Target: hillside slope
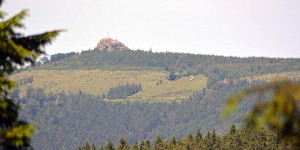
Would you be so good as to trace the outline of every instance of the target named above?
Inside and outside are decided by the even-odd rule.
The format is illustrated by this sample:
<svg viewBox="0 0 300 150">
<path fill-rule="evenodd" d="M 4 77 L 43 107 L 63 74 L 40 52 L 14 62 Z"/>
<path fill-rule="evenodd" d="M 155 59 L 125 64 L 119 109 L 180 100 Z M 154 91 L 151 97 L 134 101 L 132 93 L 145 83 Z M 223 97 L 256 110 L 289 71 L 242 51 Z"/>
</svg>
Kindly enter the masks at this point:
<svg viewBox="0 0 300 150">
<path fill-rule="evenodd" d="M 141 84 L 142 88 L 142 91 L 130 97 L 132 99 L 147 99 L 151 98 L 162 99 L 169 99 L 180 98 L 182 99 L 187 97 L 193 95 L 194 92 L 201 91 L 206 85 L 206 78 L 201 75 L 196 76 L 194 80 L 189 80 L 193 77 L 183 77 L 179 79 L 172 81 L 168 81 L 168 73 L 164 71 L 147 70 L 135 71 L 116 71 L 94 70 L 41 70 L 25 71 L 15 74 L 10 77 L 20 82 L 20 86 L 19 87 L 23 96 L 28 87 L 39 88 L 44 89 L 46 93 L 53 93 L 53 94 L 62 92 L 62 91 L 74 93 L 81 92 L 92 95 L 99 96 L 106 95 L 110 88 L 117 87 L 118 85 L 133 84 Z M 30 80 L 29 82 L 26 80 Z"/>
<path fill-rule="evenodd" d="M 81 92 L 73 94 L 62 93 L 46 95 L 43 90 L 37 89 L 32 89 L 22 98 L 14 97 L 21 106 L 22 110 L 20 114 L 21 118 L 35 123 L 39 134 L 34 136 L 33 140 L 34 148 L 39 149 L 71 149 L 83 144 L 88 141 L 92 141 L 98 145 L 107 143 L 111 138 L 115 143 L 122 137 L 127 138 L 131 144 L 137 140 L 144 140 L 148 138 L 153 142 L 158 135 L 169 140 L 174 136 L 180 138 L 188 134 L 193 133 L 199 129 L 205 134 L 207 130 L 215 129 L 219 133 L 225 133 L 232 124 L 238 125 L 242 114 L 251 108 L 253 101 L 249 100 L 243 102 L 237 114 L 227 120 L 220 120 L 220 115 L 223 109 L 224 103 L 228 97 L 250 85 L 246 82 L 242 81 L 235 82 L 237 83 L 223 84 L 213 89 L 195 93 L 192 97 L 179 103 L 173 101 L 169 102 L 150 103 L 146 102 L 126 103 L 109 103 L 105 102 L 99 97 L 88 95 Z"/>
<path fill-rule="evenodd" d="M 21 81 L 19 87 L 21 94 L 16 90 L 13 94 L 15 100 L 20 104 L 22 109 L 21 118 L 37 124 L 38 133 L 34 138 L 34 144 L 37 149 L 46 149 L 50 147 L 54 149 L 73 148 L 83 144 L 88 141 L 93 141 L 97 144 L 104 144 L 110 139 L 116 142 L 122 137 L 126 137 L 131 144 L 136 140 L 143 140 L 147 138 L 154 140 L 158 135 L 170 140 L 172 136 L 182 137 L 199 129 L 203 132 L 214 129 L 220 133 L 224 133 L 231 125 L 240 123 L 242 114 L 250 110 L 254 101 L 250 98 L 242 102 L 236 115 L 226 121 L 220 119 L 224 104 L 227 98 L 246 88 L 263 84 L 267 81 L 271 81 L 275 77 L 281 77 L 299 81 L 300 73 L 300 59 L 271 58 L 255 57 L 246 58 L 200 55 L 173 53 L 156 53 L 141 51 L 108 51 L 89 50 L 81 53 L 57 54 L 51 57 L 51 61 L 32 67 L 22 69 L 11 77 Z M 123 102 L 118 104 L 111 100 L 107 102 L 102 96 L 112 87 L 116 87 L 123 84 L 142 84 L 142 91 L 125 99 L 114 100 Z M 176 101 L 166 102 L 162 100 L 186 99 L 177 103 Z M 176 80 L 168 81 L 169 75 L 175 75 Z M 155 99 L 155 104 L 148 101 Z M 135 100 L 139 102 L 133 103 L 127 103 Z M 197 77 L 191 81 L 191 77 Z M 38 89 L 30 88 L 26 90 L 30 86 Z"/>
</svg>

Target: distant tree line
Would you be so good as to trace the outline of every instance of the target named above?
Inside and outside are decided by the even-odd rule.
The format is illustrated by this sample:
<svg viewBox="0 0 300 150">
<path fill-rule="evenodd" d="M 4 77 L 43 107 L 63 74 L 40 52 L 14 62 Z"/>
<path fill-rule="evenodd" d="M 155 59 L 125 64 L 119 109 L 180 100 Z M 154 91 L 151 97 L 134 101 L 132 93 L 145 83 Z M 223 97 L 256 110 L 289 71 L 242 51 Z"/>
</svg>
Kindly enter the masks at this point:
<svg viewBox="0 0 300 150">
<path fill-rule="evenodd" d="M 85 146 L 79 147 L 75 150 L 216 150 L 247 149 L 271 149 L 275 150 L 277 149 L 292 150 L 297 148 L 293 143 L 285 140 L 282 140 L 277 132 L 273 130 L 269 130 L 263 129 L 264 130 L 247 129 L 237 130 L 235 126 L 232 126 L 227 134 L 223 135 L 217 134 L 215 130 L 209 131 L 204 135 L 198 130 L 194 135 L 188 134 L 183 139 L 174 137 L 166 139 L 158 136 L 152 145 L 149 139 L 145 140 L 141 140 L 140 142 L 136 141 L 131 145 L 128 142 L 126 138 L 120 138 L 119 143 L 114 143 L 110 140 L 104 145 L 97 148 L 95 144 L 93 143 L 86 142 Z"/>
<path fill-rule="evenodd" d="M 68 53 L 60 53 L 52 55 L 51 56 L 50 60 L 51 58 L 51 62 L 54 62 L 63 60 L 72 56 L 78 53 L 72 52 Z"/>
<path fill-rule="evenodd" d="M 166 71 L 175 76 L 171 76 L 170 80 L 185 76 L 203 74 L 208 78 L 208 85 L 209 87 L 216 83 L 225 79 L 235 79 L 239 78 L 265 74 L 292 71 L 300 71 L 300 58 L 278 58 L 256 57 L 241 58 L 239 57 L 230 57 L 210 55 L 188 54 L 183 53 L 157 52 L 148 52 L 140 50 L 130 51 L 117 51 L 109 52 L 103 51 L 101 52 L 97 49 L 80 52 L 82 53 L 76 53 L 56 54 L 51 56 L 51 61 L 44 65 L 37 67 L 40 69 L 95 69 L 118 70 L 127 70 L 150 69 L 157 69 Z"/>
<path fill-rule="evenodd" d="M 120 85 L 117 87 L 110 88 L 108 92 L 106 97 L 109 99 L 122 99 L 127 98 L 127 97 L 132 95 L 142 90 L 141 84 L 127 84 L 125 85 Z"/>
</svg>

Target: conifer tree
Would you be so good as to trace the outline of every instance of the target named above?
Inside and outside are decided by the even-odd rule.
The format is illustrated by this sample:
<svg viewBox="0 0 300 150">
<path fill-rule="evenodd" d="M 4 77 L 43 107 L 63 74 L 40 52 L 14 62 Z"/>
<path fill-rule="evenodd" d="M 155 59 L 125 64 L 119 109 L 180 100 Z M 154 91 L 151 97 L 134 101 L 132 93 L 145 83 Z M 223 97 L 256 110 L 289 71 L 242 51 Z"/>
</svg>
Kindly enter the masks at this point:
<svg viewBox="0 0 300 150">
<path fill-rule="evenodd" d="M 186 141 L 187 143 L 191 143 L 193 140 L 193 136 L 190 134 L 186 136 Z"/>
<path fill-rule="evenodd" d="M 115 150 L 114 143 L 113 144 L 112 140 L 109 140 L 108 144 L 105 146 L 105 150 Z"/>
<path fill-rule="evenodd" d="M 230 129 L 229 133 L 232 135 L 236 133 L 236 127 L 234 125 L 230 127 Z"/>
<path fill-rule="evenodd" d="M 171 141 L 169 142 L 173 145 L 176 145 L 177 142 L 175 137 L 172 137 Z"/>
<path fill-rule="evenodd" d="M 60 31 L 59 30 L 28 36 L 26 36 L 18 30 L 25 27 L 22 21 L 27 15 L 29 11 L 24 10 L 12 17 L 6 20 L 3 20 L 5 13 L 0 9 L 0 20 L 1 18 L 0 27 L 0 115 L 0 149 L 28 149 L 31 147 L 30 142 L 31 135 L 34 130 L 33 126 L 24 121 L 18 119 L 19 107 L 10 97 L 10 93 L 13 88 L 15 83 L 7 77 L 11 75 L 18 66 L 22 66 L 26 63 L 34 63 L 37 57 L 44 53 L 43 46 L 50 43 L 56 37 Z M 4 0 L 0 0 L 0 8 L 3 1 Z"/>
<path fill-rule="evenodd" d="M 150 150 L 151 148 L 151 143 L 149 139 L 148 138 L 145 142 L 145 150 Z"/>
<path fill-rule="evenodd" d="M 213 129 L 211 137 L 212 142 L 212 146 L 213 145 L 216 143 L 217 139 L 218 138 L 216 133 L 215 130 L 216 129 Z"/>
<path fill-rule="evenodd" d="M 132 146 L 132 150 L 139 150 L 138 142 L 136 140 Z"/>
<path fill-rule="evenodd" d="M 96 150 L 96 147 L 94 143 L 93 143 L 91 147 L 92 150 Z"/>
<path fill-rule="evenodd" d="M 145 144 L 146 143 L 142 140 L 139 146 L 139 150 L 144 150 Z"/>
<path fill-rule="evenodd" d="M 221 145 L 219 137 L 216 141 L 217 142 L 213 145 L 213 149 L 219 150 L 220 148 L 221 150 Z"/>
<path fill-rule="evenodd" d="M 104 147 L 101 146 L 99 149 L 100 150 L 105 150 Z"/>
<path fill-rule="evenodd" d="M 130 147 L 127 141 L 123 136 L 120 140 L 120 144 L 117 149 L 118 150 L 129 150 L 130 148 Z"/>
<path fill-rule="evenodd" d="M 205 143 L 208 148 L 211 149 L 212 145 L 212 136 L 210 132 L 211 131 L 208 131 L 206 136 L 205 139 Z"/>
<path fill-rule="evenodd" d="M 202 140 L 202 133 L 199 131 L 201 130 L 197 130 L 195 137 L 196 141 L 197 142 L 203 141 Z"/>
<path fill-rule="evenodd" d="M 85 149 L 87 150 L 91 150 L 91 147 L 89 143 L 87 141 L 86 144 Z"/>
<path fill-rule="evenodd" d="M 156 139 L 154 146 L 154 149 L 157 150 L 163 149 L 163 140 L 159 135 Z"/>
</svg>

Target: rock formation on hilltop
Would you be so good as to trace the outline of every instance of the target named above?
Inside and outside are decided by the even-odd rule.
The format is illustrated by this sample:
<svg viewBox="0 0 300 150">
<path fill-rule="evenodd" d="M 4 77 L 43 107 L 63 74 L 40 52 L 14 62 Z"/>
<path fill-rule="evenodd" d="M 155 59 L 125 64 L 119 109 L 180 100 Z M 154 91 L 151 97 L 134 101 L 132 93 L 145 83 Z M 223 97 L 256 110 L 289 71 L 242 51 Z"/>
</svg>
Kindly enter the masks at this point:
<svg viewBox="0 0 300 150">
<path fill-rule="evenodd" d="M 101 51 L 110 51 L 108 52 L 114 51 L 125 50 L 129 50 L 129 48 L 122 43 L 116 40 L 109 38 L 105 38 L 101 40 L 100 40 L 97 45 L 97 48 Z"/>
</svg>

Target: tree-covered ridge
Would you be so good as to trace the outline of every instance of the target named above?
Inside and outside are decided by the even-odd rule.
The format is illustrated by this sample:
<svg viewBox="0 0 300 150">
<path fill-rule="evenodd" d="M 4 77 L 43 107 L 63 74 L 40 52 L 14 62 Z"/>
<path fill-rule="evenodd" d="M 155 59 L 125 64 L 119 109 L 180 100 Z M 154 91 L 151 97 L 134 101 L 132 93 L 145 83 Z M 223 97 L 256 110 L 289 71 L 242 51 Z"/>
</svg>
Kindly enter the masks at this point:
<svg viewBox="0 0 300 150">
<path fill-rule="evenodd" d="M 237 130 L 235 126 L 231 126 L 228 134 L 222 135 L 218 134 L 215 130 L 209 131 L 205 134 L 201 133 L 199 129 L 194 135 L 188 134 L 183 139 L 174 137 L 165 139 L 159 136 L 156 139 L 152 144 L 149 139 L 145 140 L 137 141 L 130 145 L 126 138 L 121 137 L 118 143 L 113 143 L 112 141 L 108 141 L 106 145 L 103 145 L 98 147 L 94 144 L 88 142 L 83 146 L 76 148 L 76 150 L 139 150 L 196 150 L 218 150 L 247 149 L 266 149 L 281 150 L 279 149 L 291 150 L 296 149 L 296 146 L 291 142 L 281 139 L 280 135 L 276 131 L 263 129 L 261 130 L 251 129 L 247 129 Z"/>
<path fill-rule="evenodd" d="M 178 53 L 171 53 L 167 52 L 163 53 L 152 52 L 148 52 L 140 50 L 132 51 L 130 50 L 126 51 L 100 52 L 96 49 L 94 50 L 84 51 L 79 54 L 79 52 L 58 62 L 54 60 L 46 65 L 39 67 L 46 69 L 77 69 L 81 68 L 90 69 L 98 68 L 105 69 L 116 69 L 159 68 L 169 72 L 177 72 L 182 75 L 197 74 L 203 74 L 207 76 L 215 76 L 219 79 L 229 78 L 230 79 L 243 77 L 263 74 L 287 71 L 300 71 L 300 59 L 294 58 L 277 58 L 255 57 L 242 58 L 236 57 L 231 57 L 208 55 L 202 55 Z M 57 55 L 52 55 L 54 59 Z M 68 56 L 71 54 L 66 54 L 64 55 Z"/>
<path fill-rule="evenodd" d="M 119 103 L 104 101 L 101 96 L 93 96 L 80 92 L 75 94 L 62 92 L 58 94 L 45 94 L 44 89 L 39 89 L 29 88 L 24 97 L 19 97 L 18 90 L 13 93 L 13 97 L 20 105 L 22 109 L 22 118 L 36 123 L 38 134 L 33 137 L 33 144 L 36 149 L 61 149 L 62 147 L 69 148 L 74 148 L 85 143 L 85 141 L 93 141 L 97 145 L 103 145 L 111 138 L 113 142 L 117 142 L 121 137 L 125 137 L 131 145 L 137 140 L 144 140 L 148 138 L 152 141 L 158 136 L 169 139 L 173 136 L 181 138 L 188 134 L 192 134 L 199 129 L 204 132 L 214 129 L 219 133 L 226 133 L 226 131 L 231 125 L 240 123 L 240 116 L 235 116 L 226 121 L 220 120 L 220 114 L 227 97 L 228 97 L 249 86 L 260 84 L 262 83 L 252 81 L 250 85 L 246 80 L 238 81 L 226 83 L 221 83 L 211 89 L 206 89 L 179 103 L 175 102 L 145 103 L 145 102 L 124 103 Z M 240 115 L 251 108 L 253 101 L 244 101 L 238 111 Z"/>
<path fill-rule="evenodd" d="M 51 56 L 54 60 L 38 67 L 38 69 L 62 70 L 67 69 L 93 69 L 116 70 L 151 70 L 155 69 L 162 70 L 169 72 L 171 79 L 176 79 L 185 76 L 201 74 L 208 78 L 207 86 L 210 88 L 212 85 L 220 81 L 231 79 L 235 79 L 256 76 L 266 74 L 285 72 L 293 72 L 300 71 L 300 58 L 277 58 L 255 57 L 242 58 L 238 57 L 230 57 L 210 55 L 189 54 L 181 53 L 159 52 L 161 53 L 156 52 L 137 50 L 118 51 L 108 52 L 104 51 L 100 52 L 96 49 L 94 50 L 90 50 L 79 53 L 56 54 Z M 58 59 L 61 61 L 56 61 L 56 55 L 60 55 L 60 58 L 65 56 L 65 59 Z"/>
</svg>

